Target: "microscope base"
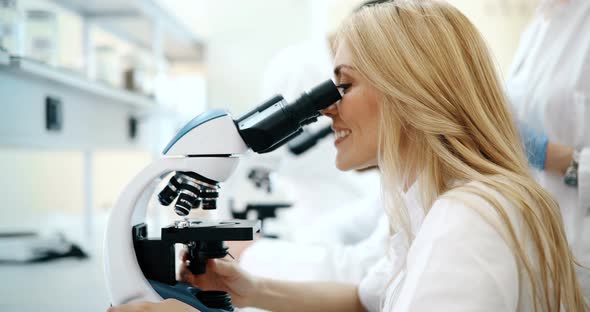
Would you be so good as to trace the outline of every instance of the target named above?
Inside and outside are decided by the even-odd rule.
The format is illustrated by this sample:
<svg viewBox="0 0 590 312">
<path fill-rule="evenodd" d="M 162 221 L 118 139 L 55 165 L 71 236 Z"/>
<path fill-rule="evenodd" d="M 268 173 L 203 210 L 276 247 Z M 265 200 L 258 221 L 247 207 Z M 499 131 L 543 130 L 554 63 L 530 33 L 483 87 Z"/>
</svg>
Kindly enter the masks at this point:
<svg viewBox="0 0 590 312">
<path fill-rule="evenodd" d="M 148 280 L 148 281 L 156 292 L 164 299 L 174 299 L 178 300 L 195 308 L 202 312 L 229 312 L 233 311 L 233 307 L 231 310 L 210 308 L 206 306 L 196 297 L 201 290 L 197 288 L 184 283 L 180 283 L 180 282 L 175 285 L 170 285 L 152 280 Z"/>
</svg>

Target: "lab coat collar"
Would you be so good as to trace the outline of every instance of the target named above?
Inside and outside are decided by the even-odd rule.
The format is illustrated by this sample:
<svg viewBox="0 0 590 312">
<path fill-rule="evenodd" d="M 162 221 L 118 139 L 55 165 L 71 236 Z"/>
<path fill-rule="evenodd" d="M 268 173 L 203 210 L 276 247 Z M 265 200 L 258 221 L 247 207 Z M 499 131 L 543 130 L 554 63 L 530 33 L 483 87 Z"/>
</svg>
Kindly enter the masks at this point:
<svg viewBox="0 0 590 312">
<path fill-rule="evenodd" d="M 419 231 L 425 217 L 425 211 L 430 207 L 425 207 L 421 199 L 422 192 L 421 189 L 421 182 L 417 179 L 405 193 L 402 192 L 402 199 L 406 207 L 409 218 L 410 223 L 411 237 L 415 237 Z M 455 187 L 465 184 L 467 182 L 460 180 L 455 180 L 450 184 Z"/>
<path fill-rule="evenodd" d="M 424 214 L 425 210 L 421 202 L 420 195 L 420 183 L 417 179 L 411 186 L 401 197 L 403 201 L 409 217 L 411 234 L 412 237 L 415 237 L 420 228 L 421 225 L 424 218 Z"/>
</svg>

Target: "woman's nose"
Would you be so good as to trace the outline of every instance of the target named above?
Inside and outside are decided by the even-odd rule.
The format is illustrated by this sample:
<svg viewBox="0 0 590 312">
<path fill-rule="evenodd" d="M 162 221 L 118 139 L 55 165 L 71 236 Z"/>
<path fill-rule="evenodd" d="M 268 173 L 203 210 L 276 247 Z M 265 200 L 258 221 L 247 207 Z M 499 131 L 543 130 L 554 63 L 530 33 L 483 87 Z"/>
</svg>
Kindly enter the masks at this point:
<svg viewBox="0 0 590 312">
<path fill-rule="evenodd" d="M 334 103 L 328 107 L 320 111 L 321 114 L 327 117 L 333 117 L 338 114 L 337 113 L 338 108 L 337 107 L 337 102 Z"/>
</svg>

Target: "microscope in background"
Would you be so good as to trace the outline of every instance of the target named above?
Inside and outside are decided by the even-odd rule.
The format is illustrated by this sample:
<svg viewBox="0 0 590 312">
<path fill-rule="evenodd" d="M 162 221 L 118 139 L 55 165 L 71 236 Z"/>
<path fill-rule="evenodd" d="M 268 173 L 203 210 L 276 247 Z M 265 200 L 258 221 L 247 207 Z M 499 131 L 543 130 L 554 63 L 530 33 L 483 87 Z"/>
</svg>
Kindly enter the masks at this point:
<svg viewBox="0 0 590 312">
<path fill-rule="evenodd" d="M 259 155 L 252 153 L 245 154 L 235 171 L 231 181 L 224 185 L 226 192 L 221 202 L 227 205 L 227 209 L 221 210 L 221 214 L 231 213 L 231 217 L 235 219 L 248 220 L 260 220 L 262 224 L 261 235 L 266 238 L 278 238 L 281 232 L 277 230 L 276 218 L 278 210 L 290 207 L 291 201 L 286 193 L 279 176 L 277 181 L 276 170 L 280 167 L 283 157 L 284 150 L 280 149 L 274 153 Z"/>
<path fill-rule="evenodd" d="M 175 212 L 185 218 L 193 208 L 215 209 L 220 188 L 218 184 L 229 178 L 237 166 L 240 155 L 251 149 L 257 153 L 268 153 L 283 145 L 302 131 L 302 127 L 317 120 L 320 111 L 342 98 L 333 82 L 328 80 L 289 104 L 280 96 L 276 96 L 235 121 L 226 111 L 212 110 L 199 115 L 186 125 L 171 141 L 165 149 L 162 157 L 140 172 L 127 186 L 118 199 L 109 217 L 105 234 L 104 257 L 107 286 L 112 304 L 117 305 L 137 301 L 158 301 L 169 298 L 178 299 L 204 312 L 234 311 L 228 293 L 217 291 L 206 291 L 175 281 L 175 259 L 174 244 L 181 244 L 188 247 L 188 267 L 195 274 L 205 273 L 207 259 L 223 257 L 228 253 L 223 241 L 234 240 L 251 240 L 260 228 L 259 221 L 235 220 L 225 222 L 181 219 L 161 229 L 161 238 L 147 238 L 147 224 L 132 224 L 132 219 L 139 199 L 153 181 L 174 172 L 167 185 L 158 196 L 161 203 L 174 206 Z"/>
<path fill-rule="evenodd" d="M 239 183 L 231 192 L 232 197 L 227 200 L 229 209 L 233 218 L 238 219 L 260 220 L 262 224 L 262 236 L 268 238 L 279 238 L 284 230 L 277 218 L 280 211 L 289 208 L 293 205 L 289 195 L 285 193 L 286 187 L 281 173 L 277 172 L 285 158 L 290 158 L 287 152 L 295 156 L 300 156 L 316 145 L 319 141 L 332 133 L 331 124 L 317 130 L 303 129 L 302 133 L 290 140 L 286 149 L 279 153 L 274 153 L 270 155 L 257 155 L 244 159 L 235 173 L 237 179 L 232 180 L 233 184 Z"/>
<path fill-rule="evenodd" d="M 331 126 L 332 125 L 328 125 L 314 132 L 307 130 L 303 130 L 302 133 L 290 141 L 287 146 L 289 150 L 292 154 L 297 156 L 301 155 L 306 152 L 317 144 L 321 140 L 327 136 L 333 133 Z"/>
<path fill-rule="evenodd" d="M 266 238 L 279 238 L 280 234 L 276 230 L 276 224 L 273 223 L 277 217 L 277 213 L 279 209 L 285 209 L 292 206 L 291 202 L 284 200 L 276 200 L 274 191 L 275 185 L 273 177 L 273 170 L 266 167 L 257 166 L 250 168 L 246 177 L 247 181 L 245 185 L 242 183 L 239 191 L 232 198 L 228 199 L 228 207 L 231 213 L 232 218 L 242 220 L 260 220 L 262 224 L 261 235 Z M 235 197 L 243 200 L 241 201 L 236 201 Z M 243 201 L 244 197 L 249 200 Z"/>
</svg>

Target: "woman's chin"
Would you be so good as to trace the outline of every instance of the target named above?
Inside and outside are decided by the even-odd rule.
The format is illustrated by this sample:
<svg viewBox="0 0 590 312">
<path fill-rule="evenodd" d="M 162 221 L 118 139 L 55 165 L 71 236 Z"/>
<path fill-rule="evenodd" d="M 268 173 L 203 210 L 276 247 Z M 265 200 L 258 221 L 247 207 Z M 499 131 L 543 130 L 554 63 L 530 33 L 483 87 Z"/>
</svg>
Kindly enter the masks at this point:
<svg viewBox="0 0 590 312">
<path fill-rule="evenodd" d="M 348 171 L 353 169 L 350 165 L 350 164 L 345 161 L 341 160 L 337 158 L 336 159 L 335 165 L 338 170 L 343 171 Z"/>
<path fill-rule="evenodd" d="M 365 168 L 366 166 L 360 163 L 352 161 L 349 160 L 351 159 L 342 159 L 337 157 L 336 159 L 336 163 L 335 164 L 337 169 L 341 171 L 346 171 L 357 170 Z"/>
<path fill-rule="evenodd" d="M 348 161 L 346 161 L 342 159 L 336 158 L 336 162 L 335 164 L 337 169 L 341 171 L 349 171 L 353 170 L 358 171 L 363 171 L 372 169 L 377 168 L 377 166 L 376 162 L 359 163 L 355 163 Z"/>
</svg>

